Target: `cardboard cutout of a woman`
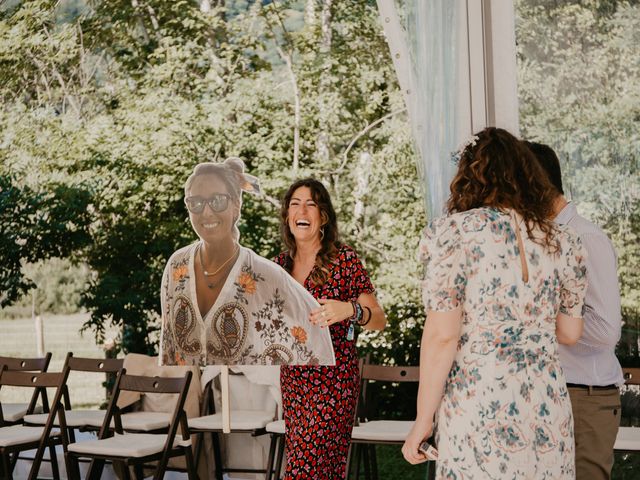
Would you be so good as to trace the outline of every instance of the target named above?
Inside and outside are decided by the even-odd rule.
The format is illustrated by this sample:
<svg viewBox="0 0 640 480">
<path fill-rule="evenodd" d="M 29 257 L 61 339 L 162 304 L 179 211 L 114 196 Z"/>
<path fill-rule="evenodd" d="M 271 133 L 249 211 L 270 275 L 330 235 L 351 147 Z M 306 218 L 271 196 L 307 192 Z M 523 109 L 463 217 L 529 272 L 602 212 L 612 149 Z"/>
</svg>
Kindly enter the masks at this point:
<svg viewBox="0 0 640 480">
<path fill-rule="evenodd" d="M 193 228 L 200 240 L 175 252 L 166 264 L 161 287 L 162 324 L 160 342 L 160 363 L 166 365 L 332 365 L 336 362 L 329 331 L 309 323 L 309 311 L 320 307 L 317 301 L 281 267 L 239 244 L 239 233 L 236 225 L 241 212 L 242 192 L 259 193 L 259 186 L 256 177 L 245 174 L 242 160 L 233 157 L 220 164 L 208 162 L 197 165 L 185 185 L 185 201 Z"/>
</svg>

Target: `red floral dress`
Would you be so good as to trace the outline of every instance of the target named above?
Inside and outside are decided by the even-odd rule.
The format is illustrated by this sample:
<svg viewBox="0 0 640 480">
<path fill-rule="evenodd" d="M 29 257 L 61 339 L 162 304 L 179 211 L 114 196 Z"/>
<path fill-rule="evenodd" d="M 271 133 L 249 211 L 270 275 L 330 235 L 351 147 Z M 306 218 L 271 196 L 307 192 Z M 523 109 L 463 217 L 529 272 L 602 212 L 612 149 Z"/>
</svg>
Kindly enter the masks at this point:
<svg viewBox="0 0 640 480">
<path fill-rule="evenodd" d="M 352 341 L 347 339 L 349 321 L 344 321 L 329 326 L 336 359 L 336 367 L 322 366 L 317 367 L 281 366 L 281 384 L 286 432 L 287 462 L 286 479 L 305 479 L 324 480 L 345 478 L 346 464 L 359 388 L 358 358 L 356 348 L 357 334 Z M 363 293 L 374 293 L 374 288 L 366 271 L 352 248 L 343 244 L 331 266 L 329 279 L 322 285 L 314 285 L 309 276 L 303 285 L 317 299 L 333 299 L 341 301 L 354 301 Z M 286 251 L 276 257 L 275 262 L 291 272 L 292 261 Z"/>
</svg>

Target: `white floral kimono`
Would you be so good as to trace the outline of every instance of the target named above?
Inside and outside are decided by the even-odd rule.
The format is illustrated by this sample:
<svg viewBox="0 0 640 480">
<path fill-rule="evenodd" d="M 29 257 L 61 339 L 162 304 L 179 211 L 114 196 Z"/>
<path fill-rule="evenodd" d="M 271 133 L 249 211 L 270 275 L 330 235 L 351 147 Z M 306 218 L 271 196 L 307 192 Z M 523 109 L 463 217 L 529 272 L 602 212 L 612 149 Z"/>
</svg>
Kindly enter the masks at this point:
<svg viewBox="0 0 640 480">
<path fill-rule="evenodd" d="M 240 247 L 240 253 L 215 303 L 203 318 L 197 305 L 194 266 L 195 254 L 200 241 L 176 251 L 169 260 L 164 272 L 161 289 L 162 323 L 160 342 L 160 361 L 164 365 L 335 365 L 335 359 L 329 330 L 312 325 L 308 319 L 311 310 L 320 307 L 315 299 L 280 266 L 258 255 L 248 248 Z"/>
</svg>

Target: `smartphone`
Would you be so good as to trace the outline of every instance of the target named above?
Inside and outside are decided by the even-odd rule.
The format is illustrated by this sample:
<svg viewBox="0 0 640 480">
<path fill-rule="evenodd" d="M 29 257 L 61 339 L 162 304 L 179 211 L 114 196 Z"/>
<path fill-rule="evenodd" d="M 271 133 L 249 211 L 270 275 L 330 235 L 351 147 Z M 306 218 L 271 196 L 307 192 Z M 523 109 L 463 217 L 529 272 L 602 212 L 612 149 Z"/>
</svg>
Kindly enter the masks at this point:
<svg viewBox="0 0 640 480">
<path fill-rule="evenodd" d="M 434 445 L 434 437 L 432 436 L 422 441 L 418 449 L 422 453 L 423 453 L 428 460 L 438 460 L 438 452 Z"/>
</svg>

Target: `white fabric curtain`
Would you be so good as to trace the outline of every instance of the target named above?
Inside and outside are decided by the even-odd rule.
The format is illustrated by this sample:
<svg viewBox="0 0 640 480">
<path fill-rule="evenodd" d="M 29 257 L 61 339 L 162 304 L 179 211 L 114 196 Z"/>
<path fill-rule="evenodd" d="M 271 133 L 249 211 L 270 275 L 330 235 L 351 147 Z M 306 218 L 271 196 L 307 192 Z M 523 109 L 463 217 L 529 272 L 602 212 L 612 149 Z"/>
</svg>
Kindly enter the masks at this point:
<svg viewBox="0 0 640 480">
<path fill-rule="evenodd" d="M 407 34 L 408 48 L 411 61 L 416 103 L 412 127 L 419 155 L 418 168 L 425 191 L 426 208 L 429 220 L 443 213 L 444 205 L 449 195 L 449 184 L 454 171 L 451 154 L 456 148 L 458 135 L 458 96 L 460 76 L 460 38 L 458 25 L 460 25 L 460 13 L 467 11 L 460 7 L 460 0 L 404 0 L 401 7 L 405 12 L 401 17 Z"/>
</svg>

